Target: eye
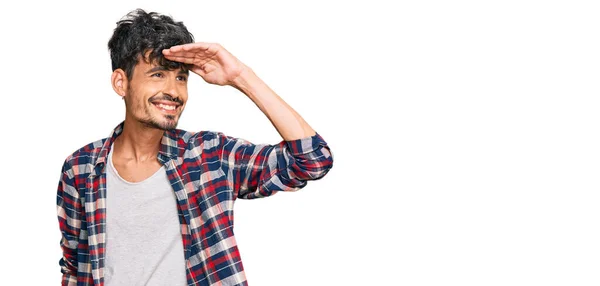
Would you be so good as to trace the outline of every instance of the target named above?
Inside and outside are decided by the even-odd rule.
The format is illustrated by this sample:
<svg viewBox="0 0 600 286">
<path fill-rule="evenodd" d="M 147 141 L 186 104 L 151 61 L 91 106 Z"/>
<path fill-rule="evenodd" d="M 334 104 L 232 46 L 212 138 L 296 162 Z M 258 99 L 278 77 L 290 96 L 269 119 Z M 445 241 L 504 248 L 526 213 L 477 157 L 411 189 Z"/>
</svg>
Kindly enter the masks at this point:
<svg viewBox="0 0 600 286">
<path fill-rule="evenodd" d="M 177 76 L 177 80 L 182 81 L 187 81 L 187 77 L 185 76 Z"/>
<path fill-rule="evenodd" d="M 164 76 L 163 75 L 162 73 L 155 73 L 150 75 L 152 76 L 150 77 L 156 77 L 160 78 Z"/>
</svg>

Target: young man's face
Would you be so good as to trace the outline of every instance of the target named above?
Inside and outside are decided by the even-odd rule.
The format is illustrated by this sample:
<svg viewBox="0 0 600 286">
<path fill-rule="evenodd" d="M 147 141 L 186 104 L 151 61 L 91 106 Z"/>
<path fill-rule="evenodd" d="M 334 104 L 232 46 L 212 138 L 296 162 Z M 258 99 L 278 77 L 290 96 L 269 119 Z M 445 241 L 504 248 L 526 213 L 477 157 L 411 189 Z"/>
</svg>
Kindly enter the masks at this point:
<svg viewBox="0 0 600 286">
<path fill-rule="evenodd" d="M 144 60 L 140 59 L 134 69 L 133 74 L 128 86 L 126 101 L 127 116 L 150 127 L 166 130 L 175 128 L 183 111 L 188 97 L 187 84 L 189 72 L 180 69 L 169 70 L 154 63 L 148 63 Z"/>
</svg>

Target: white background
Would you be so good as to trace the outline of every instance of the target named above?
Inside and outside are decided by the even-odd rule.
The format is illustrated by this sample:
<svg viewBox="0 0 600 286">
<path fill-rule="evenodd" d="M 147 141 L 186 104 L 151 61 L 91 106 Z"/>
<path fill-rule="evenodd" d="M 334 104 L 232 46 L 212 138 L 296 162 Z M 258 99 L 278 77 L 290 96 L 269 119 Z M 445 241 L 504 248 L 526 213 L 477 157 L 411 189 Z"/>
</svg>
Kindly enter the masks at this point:
<svg viewBox="0 0 600 286">
<path fill-rule="evenodd" d="M 250 201 L 236 201 L 236 234 L 250 285 L 599 285 L 600 251 L 600 181 L 599 89 L 600 67 L 600 11 L 593 1 L 406 1 L 402 2 L 292 1 L 145 1 L 92 2 L 26 1 L 2 5 L 1 30 L 2 166 L 1 234 L 2 285 L 12 285 L 59 285 L 60 237 L 56 215 L 56 188 L 64 158 L 81 146 L 104 137 L 124 118 L 124 105 L 110 87 L 111 70 L 107 44 L 118 19 L 136 7 L 168 14 L 184 22 L 198 41 L 218 42 L 249 66 L 308 121 L 328 141 L 336 159 L 330 174 L 299 192 Z M 232 87 L 210 86 L 194 75 L 189 84 L 190 98 L 179 127 L 190 131 L 213 130 L 259 143 L 278 143 L 281 139 L 267 119 L 251 101 Z"/>
</svg>

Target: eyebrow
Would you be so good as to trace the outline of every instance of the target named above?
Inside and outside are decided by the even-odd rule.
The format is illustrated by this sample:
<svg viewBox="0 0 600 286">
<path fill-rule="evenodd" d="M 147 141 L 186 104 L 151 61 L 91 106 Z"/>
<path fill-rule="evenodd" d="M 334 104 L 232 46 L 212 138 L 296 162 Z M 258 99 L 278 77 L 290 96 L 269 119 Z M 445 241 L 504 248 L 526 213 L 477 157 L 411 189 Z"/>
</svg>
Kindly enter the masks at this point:
<svg viewBox="0 0 600 286">
<path fill-rule="evenodd" d="M 168 71 L 170 70 L 163 66 L 156 66 L 146 72 L 146 74 L 155 73 L 153 72 L 162 71 Z M 189 71 L 188 70 L 180 69 L 178 73 L 178 74 L 182 74 L 189 75 Z"/>
</svg>

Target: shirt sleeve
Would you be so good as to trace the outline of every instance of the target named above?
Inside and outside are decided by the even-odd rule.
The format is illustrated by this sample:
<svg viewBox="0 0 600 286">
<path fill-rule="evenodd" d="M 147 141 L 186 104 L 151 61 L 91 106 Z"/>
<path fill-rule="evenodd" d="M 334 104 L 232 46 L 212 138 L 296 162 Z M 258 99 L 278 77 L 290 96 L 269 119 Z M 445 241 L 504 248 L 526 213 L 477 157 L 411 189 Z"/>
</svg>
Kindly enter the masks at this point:
<svg viewBox="0 0 600 286">
<path fill-rule="evenodd" d="M 58 185 L 57 198 L 57 210 L 59 226 L 62 236 L 60 243 L 63 253 L 62 257 L 59 262 L 62 274 L 61 285 L 77 285 L 77 251 L 81 222 L 81 212 L 82 206 L 79 198 L 79 194 L 75 186 L 73 172 L 68 167 L 66 162 L 63 167 L 62 174 Z"/>
<path fill-rule="evenodd" d="M 283 141 L 275 145 L 260 144 L 256 145 L 243 139 L 230 137 L 218 132 L 222 154 L 221 161 L 225 171 L 231 175 L 236 196 L 243 199 L 251 199 L 269 196 L 279 191 L 296 191 L 304 187 L 309 180 L 317 180 L 326 175 L 333 165 L 333 157 L 329 147 L 323 138 L 317 133 L 310 137 L 289 141 Z"/>
</svg>

